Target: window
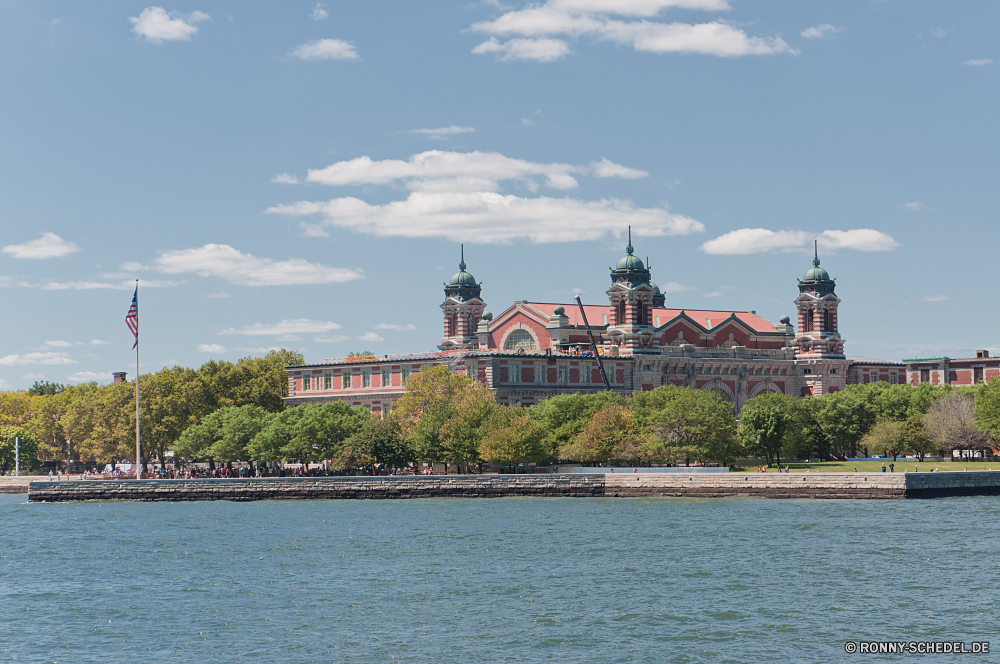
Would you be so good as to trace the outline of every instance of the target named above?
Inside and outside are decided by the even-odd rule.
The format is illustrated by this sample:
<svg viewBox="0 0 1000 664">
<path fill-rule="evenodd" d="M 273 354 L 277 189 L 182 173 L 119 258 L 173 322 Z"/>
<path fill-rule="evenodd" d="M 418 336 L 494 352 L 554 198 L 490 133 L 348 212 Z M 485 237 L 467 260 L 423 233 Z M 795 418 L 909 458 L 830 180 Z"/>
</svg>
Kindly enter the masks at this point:
<svg viewBox="0 0 1000 664">
<path fill-rule="evenodd" d="M 370 371 L 364 370 L 366 371 L 362 371 L 362 381 L 361 388 L 367 388 L 371 386 L 371 375 Z"/>
<path fill-rule="evenodd" d="M 984 367 L 973 367 L 973 380 L 974 384 L 978 384 L 983 382 L 984 378 Z"/>
<path fill-rule="evenodd" d="M 616 313 L 616 325 L 622 326 L 626 324 L 626 316 L 627 312 L 625 299 L 624 299 L 617 302 Z"/>
<path fill-rule="evenodd" d="M 804 321 L 804 332 L 813 332 L 813 310 L 808 308 L 805 312 Z"/>
<path fill-rule="evenodd" d="M 311 389 L 311 376 L 304 376 L 302 380 L 302 390 L 306 391 Z"/>
<path fill-rule="evenodd" d="M 545 382 L 546 374 L 546 367 L 543 365 L 539 365 L 534 367 L 534 374 L 536 383 L 541 383 Z"/>
<path fill-rule="evenodd" d="M 516 364 L 512 364 L 509 369 L 510 379 L 510 383 L 520 383 L 520 365 Z"/>
<path fill-rule="evenodd" d="M 690 343 L 690 342 L 684 339 L 683 336 L 678 336 L 678 338 L 671 342 L 670 346 L 677 346 Z"/>
<path fill-rule="evenodd" d="M 568 384 L 568 367 L 560 366 L 558 369 L 558 382 L 561 384 Z"/>
<path fill-rule="evenodd" d="M 891 371 L 889 375 L 889 383 L 895 385 L 893 384 L 897 384 L 898 379 L 897 372 L 895 371 Z"/>
<path fill-rule="evenodd" d="M 824 311 L 824 330 L 832 333 L 832 318 L 831 311 L 828 309 Z"/>
<path fill-rule="evenodd" d="M 504 346 L 504 350 L 531 351 L 535 350 L 535 343 L 533 338 L 529 332 L 523 329 L 519 329 L 512 332 L 505 341 Z"/>
<path fill-rule="evenodd" d="M 730 339 L 723 342 L 722 341 L 721 347 L 724 348 L 729 348 L 734 347 L 739 345 L 739 343 L 732 339 Z"/>
<path fill-rule="evenodd" d="M 637 325 L 645 325 L 646 323 L 645 308 L 644 303 L 640 300 L 635 303 L 636 321 Z"/>
<path fill-rule="evenodd" d="M 521 405 L 521 401 L 519 397 L 510 397 L 509 400 L 509 405 L 512 406 L 519 406 Z"/>
<path fill-rule="evenodd" d="M 467 334 L 470 335 L 476 333 L 476 319 L 474 314 L 470 314 L 468 318 L 468 325 Z"/>
<path fill-rule="evenodd" d="M 408 378 L 410 374 L 410 370 L 405 368 L 404 368 L 402 369 L 401 370 L 401 381 L 404 385 L 406 383 L 405 382 Z"/>
<path fill-rule="evenodd" d="M 351 379 L 350 374 L 342 374 L 342 389 L 350 389 L 351 385 Z"/>
<path fill-rule="evenodd" d="M 387 403 L 384 405 L 384 409 L 383 411 L 385 416 L 389 416 L 391 414 L 392 408 L 392 403 Z"/>
<path fill-rule="evenodd" d="M 920 369 L 920 383 L 930 383 L 930 369 Z"/>
<path fill-rule="evenodd" d="M 324 390 L 330 390 L 332 386 L 332 375 L 326 374 L 323 379 L 324 385 Z"/>
<path fill-rule="evenodd" d="M 381 387 L 385 387 L 389 386 L 391 382 L 391 377 L 389 369 L 383 369 L 381 372 Z"/>
<path fill-rule="evenodd" d="M 580 371 L 581 382 L 585 384 L 591 383 L 592 373 L 592 366 L 581 366 Z"/>
</svg>

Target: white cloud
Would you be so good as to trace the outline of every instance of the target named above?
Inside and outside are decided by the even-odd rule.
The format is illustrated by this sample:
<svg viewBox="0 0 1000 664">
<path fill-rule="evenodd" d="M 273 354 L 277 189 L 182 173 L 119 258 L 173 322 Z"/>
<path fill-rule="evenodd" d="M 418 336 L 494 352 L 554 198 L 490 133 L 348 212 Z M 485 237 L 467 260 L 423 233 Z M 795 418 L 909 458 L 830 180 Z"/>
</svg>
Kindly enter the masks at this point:
<svg viewBox="0 0 1000 664">
<path fill-rule="evenodd" d="M 313 338 L 313 342 L 324 343 L 338 343 L 346 341 L 350 338 L 343 335 L 335 335 L 331 336 L 323 335 L 319 335 Z"/>
<path fill-rule="evenodd" d="M 949 299 L 946 295 L 929 295 L 921 297 L 921 301 L 930 302 L 940 302 Z"/>
<path fill-rule="evenodd" d="M 198 344 L 198 352 L 209 353 L 224 353 L 228 352 L 226 348 L 218 344 Z"/>
<path fill-rule="evenodd" d="M 590 240 L 621 232 L 630 223 L 639 236 L 677 235 L 704 231 L 704 225 L 689 217 L 670 213 L 664 208 L 637 208 L 631 201 L 618 199 L 591 201 L 543 196 L 531 198 L 497 193 L 503 181 L 514 180 L 533 193 L 540 185 L 533 178 L 543 176 L 548 187 L 564 190 L 579 186 L 572 173 L 593 173 L 604 176 L 636 177 L 645 173 L 604 160 L 585 167 L 559 163 L 538 163 L 507 157 L 498 153 L 427 151 L 403 160 L 374 161 L 367 155 L 308 172 L 307 181 L 337 186 L 400 183 L 413 191 L 405 200 L 373 205 L 354 197 L 335 198 L 325 202 L 304 201 L 267 208 L 268 213 L 302 218 L 306 236 L 325 236 L 327 227 L 339 227 L 380 236 L 433 237 L 475 236 L 480 242 L 507 242 L 519 237 L 538 242 Z"/>
<path fill-rule="evenodd" d="M 341 329 L 341 325 L 327 321 L 318 321 L 307 319 L 286 319 L 272 324 L 257 323 L 241 328 L 229 328 L 219 331 L 220 335 L 270 336 L 291 335 L 306 333 L 321 333 Z"/>
<path fill-rule="evenodd" d="M 361 274 L 355 270 L 331 267 L 309 262 L 303 259 L 291 259 L 279 261 L 243 253 L 228 245 L 220 244 L 208 244 L 198 248 L 162 251 L 153 262 L 154 267 L 161 272 L 172 274 L 192 272 L 204 277 L 213 276 L 222 278 L 230 283 L 249 286 L 295 285 L 339 283 L 361 278 Z"/>
<path fill-rule="evenodd" d="M 64 352 L 59 352 L 51 351 L 49 352 L 32 352 L 21 355 L 16 354 L 0 357 L 0 366 L 18 366 L 42 364 L 45 365 L 58 365 L 75 364 L 78 362 L 72 359 Z"/>
<path fill-rule="evenodd" d="M 216 292 L 208 294 L 204 297 L 215 299 L 227 298 L 231 296 L 223 291 L 218 291 L 220 292 Z"/>
<path fill-rule="evenodd" d="M 802 37 L 809 39 L 820 39 L 843 31 L 844 27 L 836 27 L 830 24 L 821 24 L 805 29 L 800 33 Z"/>
<path fill-rule="evenodd" d="M 417 328 L 411 323 L 406 325 L 398 324 L 393 324 L 381 323 L 376 325 L 374 329 L 379 330 L 386 330 L 405 331 L 414 330 Z"/>
<path fill-rule="evenodd" d="M 693 286 L 684 285 L 677 282 L 669 282 L 663 286 L 659 286 L 661 293 L 665 294 L 683 292 L 693 290 Z"/>
<path fill-rule="evenodd" d="M 745 228 L 732 231 L 702 244 L 700 248 L 707 254 L 726 255 L 734 255 L 760 253 L 775 249 L 797 248 L 803 246 L 813 236 L 805 231 L 772 231 L 761 228 Z"/>
<path fill-rule="evenodd" d="M 522 60 L 531 60 L 539 62 L 556 62 L 572 52 L 565 40 L 546 38 L 514 38 L 502 43 L 492 36 L 488 40 L 478 45 L 470 51 L 474 54 L 497 53 L 497 60 L 501 61 Z"/>
<path fill-rule="evenodd" d="M 986 58 L 980 59 L 972 59 L 964 61 L 962 65 L 976 67 L 988 65 L 995 63 L 992 59 Z"/>
<path fill-rule="evenodd" d="M 91 281 L 49 282 L 40 287 L 44 290 L 93 290 L 97 289 L 128 290 L 133 290 L 136 286 L 136 282 L 130 279 L 124 281 L 115 283 Z M 144 280 L 139 283 L 142 288 L 155 288 L 175 286 L 184 283 L 183 281 L 151 280 Z"/>
<path fill-rule="evenodd" d="M 53 340 L 51 341 L 46 341 L 45 344 L 52 347 L 60 347 L 64 348 L 67 347 L 71 347 L 74 345 L 73 343 L 61 340 Z"/>
<path fill-rule="evenodd" d="M 333 199 L 324 203 L 303 202 L 269 208 L 266 212 L 291 216 L 320 215 L 323 219 L 318 224 L 306 225 L 307 235 L 324 235 L 324 226 L 340 227 L 381 237 L 473 237 L 481 243 L 504 243 L 521 237 L 537 243 L 596 240 L 611 234 L 619 235 L 629 224 L 637 236 L 685 235 L 704 231 L 704 225 L 690 217 L 673 214 L 662 208 L 637 208 L 631 201 L 616 199 L 593 201 L 548 197 L 526 198 L 489 192 L 457 193 L 412 192 L 406 200 L 374 205 L 353 197 Z"/>
<path fill-rule="evenodd" d="M 69 375 L 65 378 L 70 382 L 76 382 L 74 383 L 84 382 L 99 381 L 97 382 L 111 381 L 113 377 L 110 372 L 103 372 L 81 371 Z"/>
<path fill-rule="evenodd" d="M 0 388 L 5 389 L 9 388 L 9 385 L 4 379 L 0 378 Z"/>
<path fill-rule="evenodd" d="M 369 332 L 357 338 L 361 341 L 372 342 L 379 342 L 384 341 L 384 338 L 373 332 Z"/>
<path fill-rule="evenodd" d="M 41 380 L 45 378 L 44 374 L 36 373 L 28 373 L 23 375 L 23 378 L 29 380 Z"/>
<path fill-rule="evenodd" d="M 328 18 L 329 14 L 324 9 L 325 5 L 323 3 L 317 2 L 310 16 L 314 20 L 324 20 Z"/>
<path fill-rule="evenodd" d="M 657 53 L 697 53 L 728 57 L 797 52 L 779 37 L 750 36 L 743 30 L 721 21 L 696 24 L 659 22 L 652 19 L 665 9 L 676 8 L 716 11 L 729 9 L 728 3 L 722 0 L 549 0 L 545 3 L 529 5 L 522 10 L 510 10 L 493 20 L 474 23 L 470 29 L 492 36 L 471 51 L 476 54 L 497 53 L 500 60 L 532 60 L 547 62 L 558 60 L 570 53 L 570 47 L 563 38 L 588 38 L 594 41 L 609 41 L 641 51 Z M 511 38 L 502 43 L 498 38 Z"/>
<path fill-rule="evenodd" d="M 188 14 L 183 14 L 173 11 L 169 13 L 160 7 L 152 6 L 143 10 L 137 18 L 130 16 L 129 20 L 133 25 L 132 31 L 137 35 L 145 38 L 148 43 L 160 43 L 164 41 L 190 40 L 192 36 L 198 32 L 197 23 L 210 19 L 209 15 L 200 11 L 194 11 Z"/>
<path fill-rule="evenodd" d="M 821 246 L 828 250 L 847 249 L 863 251 L 887 251 L 897 246 L 897 242 L 889 235 L 872 229 L 826 230 L 817 236 L 807 231 L 775 231 L 759 228 L 746 228 L 732 231 L 702 244 L 701 250 L 708 254 L 725 255 L 736 255 L 760 253 L 776 249 L 785 250 L 803 249 L 815 236 Z"/>
<path fill-rule="evenodd" d="M 473 127 L 450 125 L 452 126 L 437 128 L 424 128 L 411 130 L 411 133 L 426 135 L 430 138 L 443 139 L 445 136 L 458 134 L 476 132 Z"/>
<path fill-rule="evenodd" d="M 720 291 L 713 291 L 715 292 L 706 293 L 705 292 L 704 297 L 709 298 L 720 297 L 724 294 Z"/>
<path fill-rule="evenodd" d="M 135 272 L 148 269 L 148 267 L 136 262 L 127 262 L 122 264 L 121 269 L 127 272 Z"/>
<path fill-rule="evenodd" d="M 819 245 L 829 250 L 846 249 L 870 252 L 875 251 L 888 251 L 900 245 L 890 235 L 873 229 L 852 229 L 847 231 L 833 230 L 825 230 L 818 238 Z"/>
<path fill-rule="evenodd" d="M 291 184 L 299 184 L 299 179 L 297 175 L 285 173 L 281 173 L 272 177 L 271 181 L 272 183 Z"/>
<path fill-rule="evenodd" d="M 512 180 L 526 181 L 533 176 L 545 176 L 547 186 L 558 189 L 575 188 L 579 183 L 569 174 L 585 170 L 569 164 L 552 163 L 544 164 L 507 157 L 499 153 L 485 153 L 476 151 L 468 153 L 433 150 L 411 156 L 407 161 L 391 159 L 376 161 L 367 156 L 339 162 L 318 170 L 309 170 L 306 181 L 337 186 L 346 185 L 387 184 L 400 181 L 412 191 L 496 191 L 501 181 Z"/>
<path fill-rule="evenodd" d="M 306 61 L 327 60 L 356 60 L 360 59 L 353 45 L 343 40 L 326 38 L 312 41 L 297 47 L 290 55 Z"/>
<path fill-rule="evenodd" d="M 923 203 L 915 201 L 916 202 L 910 202 L 902 204 L 902 207 L 910 211 L 919 211 L 925 208 L 925 206 Z"/>
<path fill-rule="evenodd" d="M 627 179 L 636 179 L 648 177 L 648 173 L 641 170 L 629 168 L 613 162 L 603 157 L 600 162 L 592 162 L 590 166 L 593 170 L 595 175 L 602 178 L 617 177 Z"/>
<path fill-rule="evenodd" d="M 21 244 L 5 246 L 1 251 L 16 258 L 41 259 L 60 257 L 79 251 L 79 247 L 74 243 L 64 240 L 56 234 L 49 232 L 43 232 L 39 238 Z"/>
<path fill-rule="evenodd" d="M 105 341 L 98 339 L 94 339 L 89 343 L 92 345 L 110 345 L 111 342 Z"/>
</svg>

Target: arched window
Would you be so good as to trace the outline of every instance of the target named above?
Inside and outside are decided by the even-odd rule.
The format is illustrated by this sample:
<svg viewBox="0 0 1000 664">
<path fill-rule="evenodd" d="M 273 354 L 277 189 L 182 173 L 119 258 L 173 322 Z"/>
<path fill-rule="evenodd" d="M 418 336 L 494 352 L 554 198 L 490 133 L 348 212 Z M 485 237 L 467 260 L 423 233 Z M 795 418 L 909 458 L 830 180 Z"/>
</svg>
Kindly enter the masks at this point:
<svg viewBox="0 0 1000 664">
<path fill-rule="evenodd" d="M 813 321 L 814 313 L 811 308 L 806 310 L 805 314 L 804 327 L 804 332 L 813 332 Z"/>
<path fill-rule="evenodd" d="M 645 307 L 643 302 L 640 300 L 635 303 L 636 319 L 636 323 L 640 325 L 646 325 L 645 314 Z"/>
<path fill-rule="evenodd" d="M 723 348 L 730 348 L 739 345 L 739 342 L 732 339 L 730 339 L 722 342 L 720 345 Z"/>
<path fill-rule="evenodd" d="M 616 320 L 617 325 L 626 325 L 626 303 L 624 299 L 619 301 L 617 305 Z"/>
<path fill-rule="evenodd" d="M 470 314 L 468 318 L 468 325 L 467 334 L 470 335 L 475 334 L 476 330 L 476 319 L 474 314 Z"/>
<path fill-rule="evenodd" d="M 672 341 L 670 345 L 673 346 L 677 346 L 685 344 L 690 344 L 692 343 L 688 340 L 687 340 L 682 337 L 678 337 L 678 338 Z"/>
<path fill-rule="evenodd" d="M 831 332 L 833 331 L 831 322 L 832 320 L 831 311 L 828 309 L 824 311 L 824 331 Z"/>
<path fill-rule="evenodd" d="M 525 330 L 518 329 L 512 332 L 507 338 L 504 344 L 504 350 L 518 350 L 531 351 L 535 350 L 535 343 L 533 337 Z"/>
<path fill-rule="evenodd" d="M 457 326 L 457 314 L 450 314 L 447 319 L 447 332 L 446 336 L 451 337 L 456 336 Z"/>
</svg>

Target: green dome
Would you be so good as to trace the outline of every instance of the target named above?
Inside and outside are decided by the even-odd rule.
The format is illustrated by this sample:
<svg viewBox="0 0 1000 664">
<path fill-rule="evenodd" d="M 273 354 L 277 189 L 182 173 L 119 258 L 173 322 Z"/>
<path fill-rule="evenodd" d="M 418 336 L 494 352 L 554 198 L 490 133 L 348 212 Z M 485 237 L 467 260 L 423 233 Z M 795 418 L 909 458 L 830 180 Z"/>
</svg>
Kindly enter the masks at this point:
<svg viewBox="0 0 1000 664">
<path fill-rule="evenodd" d="M 622 271 L 636 271 L 645 269 L 642 261 L 637 257 L 630 254 L 622 258 L 618 263 L 616 269 Z M 630 244 L 628 248 L 632 248 Z"/>
<path fill-rule="evenodd" d="M 466 271 L 467 266 L 464 260 L 464 243 L 461 247 L 461 260 L 458 267 L 460 271 L 453 275 L 450 281 L 450 286 L 459 287 L 472 287 L 477 286 L 477 282 L 472 274 Z"/>
<path fill-rule="evenodd" d="M 813 267 L 808 270 L 805 274 L 803 281 L 820 282 L 827 282 L 831 281 L 829 274 L 825 269 L 819 267 L 820 261 L 817 254 L 814 258 L 813 263 Z"/>
<path fill-rule="evenodd" d="M 472 274 L 464 270 L 465 265 L 464 262 L 460 266 L 461 270 L 451 278 L 450 285 L 455 286 L 472 286 L 476 285 L 476 281 Z"/>
</svg>

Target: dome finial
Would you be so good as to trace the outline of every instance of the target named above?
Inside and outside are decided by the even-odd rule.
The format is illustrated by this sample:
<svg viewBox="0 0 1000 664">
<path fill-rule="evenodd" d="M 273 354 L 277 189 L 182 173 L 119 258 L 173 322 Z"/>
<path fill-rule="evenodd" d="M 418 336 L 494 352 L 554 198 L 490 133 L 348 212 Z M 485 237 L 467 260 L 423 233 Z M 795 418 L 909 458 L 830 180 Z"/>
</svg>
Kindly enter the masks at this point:
<svg viewBox="0 0 1000 664">
<path fill-rule="evenodd" d="M 627 255 L 632 255 L 634 251 L 633 246 L 631 242 L 631 227 L 629 224 L 628 231 L 628 244 L 626 248 Z"/>
<path fill-rule="evenodd" d="M 814 240 L 814 257 L 813 264 L 816 268 L 820 265 L 820 261 L 818 258 L 818 240 Z"/>
<path fill-rule="evenodd" d="M 461 260 L 459 266 L 460 271 L 465 271 L 467 266 L 464 260 L 464 244 L 465 243 L 461 244 Z"/>
</svg>

